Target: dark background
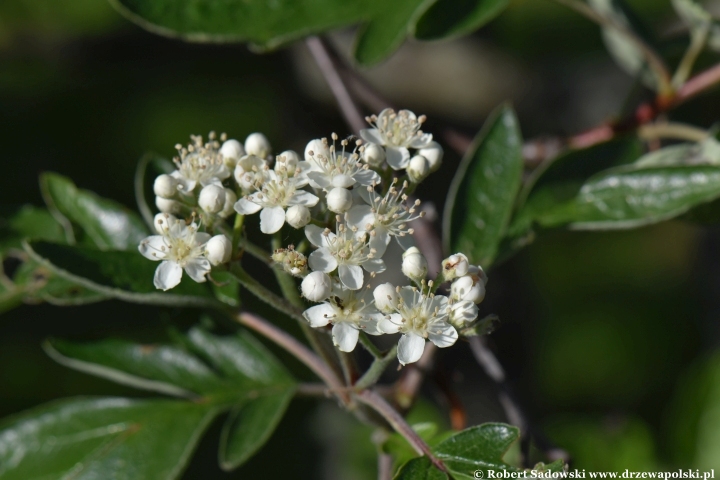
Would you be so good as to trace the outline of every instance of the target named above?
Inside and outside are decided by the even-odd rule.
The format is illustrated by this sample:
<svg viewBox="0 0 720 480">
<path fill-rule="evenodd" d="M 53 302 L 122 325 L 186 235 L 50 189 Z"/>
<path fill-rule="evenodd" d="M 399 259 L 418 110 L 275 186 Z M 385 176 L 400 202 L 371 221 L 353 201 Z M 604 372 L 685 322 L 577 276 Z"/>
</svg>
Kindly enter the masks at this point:
<svg viewBox="0 0 720 480">
<path fill-rule="evenodd" d="M 720 468 L 720 357 L 716 352 L 719 336 L 720 284 L 719 229 L 676 221 L 633 231 L 608 233 L 555 232 L 543 236 L 518 256 L 493 270 L 481 314 L 498 313 L 503 323 L 490 340 L 534 422 L 556 443 L 571 452 L 578 468 L 602 470 L 689 468 Z M 132 180 L 136 161 L 146 150 L 172 156 L 174 144 L 215 129 L 242 140 L 252 131 L 264 131 L 278 151 L 291 147 L 301 152 L 309 139 L 347 130 L 327 90 L 302 44 L 267 55 L 254 55 L 242 46 L 192 45 L 154 36 L 128 23 L 102 0 L 5 0 L 0 3 L 0 205 L 43 204 L 37 186 L 37 174 L 48 169 L 72 177 L 78 185 L 133 207 Z M 637 100 L 632 81 L 610 61 L 595 25 L 547 1 L 516 0 L 500 18 L 472 37 L 442 43 L 409 43 L 385 64 L 363 73 L 395 104 L 428 115 L 427 132 L 450 125 L 472 135 L 495 105 L 506 99 L 514 102 L 526 137 L 580 132 L 620 112 L 626 99 Z M 138 395 L 142 393 L 60 367 L 43 354 L 40 343 L 48 336 L 85 339 L 113 336 L 152 338 L 169 325 L 190 325 L 196 314 L 107 302 L 85 307 L 24 306 L 0 316 L 0 416 L 6 416 L 50 400 L 73 395 Z M 269 478 L 289 474 L 296 478 L 371 478 L 376 468 L 367 430 L 329 404 L 301 399 L 294 402 L 272 440 L 250 463 L 231 475 L 218 470 L 216 458 L 219 424 L 208 432 L 184 478 Z M 463 344 L 442 352 L 439 367 L 451 377 L 473 423 L 504 419 L 493 388 Z M 629 1 L 663 41 L 665 56 L 675 62 L 686 43 L 667 0 Z M 716 90 L 675 111 L 672 118 L 709 128 L 719 118 L 720 94 Z M 459 158 L 448 149 L 442 169 L 418 191 L 440 207 Z M 349 32 L 338 32 L 332 37 L 342 50 L 349 48 Z M 437 388 L 428 382 L 426 399 L 443 404 Z M 701 68 L 719 60 L 707 53 L 698 62 Z"/>
</svg>

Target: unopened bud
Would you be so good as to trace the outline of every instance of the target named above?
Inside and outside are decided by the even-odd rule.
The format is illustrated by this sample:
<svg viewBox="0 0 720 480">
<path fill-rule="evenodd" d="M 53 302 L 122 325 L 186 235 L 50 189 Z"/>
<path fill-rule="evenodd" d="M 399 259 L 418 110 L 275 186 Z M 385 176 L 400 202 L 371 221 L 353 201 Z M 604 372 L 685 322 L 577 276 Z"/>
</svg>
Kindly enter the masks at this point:
<svg viewBox="0 0 720 480">
<path fill-rule="evenodd" d="M 379 167 L 385 160 L 386 156 L 385 151 L 382 146 L 376 144 L 370 143 L 366 143 L 362 155 L 362 159 L 369 165 L 373 167 Z"/>
<path fill-rule="evenodd" d="M 429 175 L 430 171 L 430 167 L 429 163 L 427 159 L 421 155 L 416 155 L 410 159 L 408 166 L 406 169 L 407 175 L 411 182 L 415 183 L 419 183 L 423 180 Z"/>
<path fill-rule="evenodd" d="M 483 285 L 486 285 L 488 281 L 488 277 L 486 273 L 484 271 L 481 266 L 475 266 L 471 265 L 468 270 L 468 274 L 473 276 L 482 281 Z"/>
<path fill-rule="evenodd" d="M 284 170 L 288 172 L 289 176 L 293 176 L 295 173 L 299 163 L 300 159 L 297 153 L 291 150 L 286 150 L 276 157 L 276 161 L 274 169 L 278 171 Z"/>
<path fill-rule="evenodd" d="M 171 199 L 167 199 L 156 195 L 155 202 L 156 206 L 160 212 L 171 214 L 176 214 L 181 212 L 182 206 L 180 202 Z"/>
<path fill-rule="evenodd" d="M 246 138 L 244 146 L 245 152 L 249 155 L 253 155 L 265 159 L 272 151 L 269 140 L 261 133 L 252 133 Z"/>
<path fill-rule="evenodd" d="M 293 205 L 287 209 L 285 218 L 287 223 L 294 228 L 298 229 L 303 227 L 309 223 L 311 219 L 311 215 L 309 210 L 306 206 L 302 205 Z"/>
<path fill-rule="evenodd" d="M 328 298 L 332 291 L 332 282 L 330 278 L 326 273 L 320 271 L 316 271 L 307 275 L 301 284 L 302 295 L 309 300 L 315 302 L 320 302 Z"/>
<path fill-rule="evenodd" d="M 486 292 L 484 282 L 476 276 L 470 275 L 466 275 L 458 278 L 451 284 L 451 290 L 450 299 L 456 301 L 470 301 L 476 304 L 482 303 Z"/>
<path fill-rule="evenodd" d="M 243 145 L 237 140 L 233 139 L 229 139 L 223 143 L 219 151 L 222 156 L 225 163 L 228 167 L 233 168 L 236 164 L 238 160 L 246 154 Z"/>
<path fill-rule="evenodd" d="M 329 148 L 327 144 L 320 139 L 314 139 L 309 142 L 305 148 L 304 157 L 306 161 L 316 161 L 322 158 L 328 159 L 330 155 L 329 152 Z"/>
<path fill-rule="evenodd" d="M 427 261 L 418 248 L 414 247 L 411 247 L 403 253 L 402 257 L 403 259 L 401 268 L 404 275 L 418 283 L 426 277 L 428 270 L 428 265 Z"/>
<path fill-rule="evenodd" d="M 205 245 L 205 257 L 209 260 L 211 264 L 215 266 L 226 263 L 230 260 L 232 249 L 232 241 L 226 236 L 221 234 L 212 237 Z"/>
<path fill-rule="evenodd" d="M 466 275 L 469 269 L 469 265 L 467 257 L 461 253 L 457 253 L 445 259 L 442 263 L 442 272 L 444 281 L 451 280 Z"/>
<path fill-rule="evenodd" d="M 221 186 L 212 184 L 203 187 L 200 193 L 198 203 L 201 208 L 206 212 L 212 214 L 218 213 L 224 209 L 226 199 L 225 196 L 225 189 Z"/>
<path fill-rule="evenodd" d="M 218 214 L 221 218 L 226 218 L 235 213 L 234 206 L 237 201 L 237 196 L 233 190 L 225 187 L 225 200 L 223 208 Z"/>
<path fill-rule="evenodd" d="M 153 186 L 153 190 L 156 196 L 168 199 L 176 196 L 178 183 L 175 178 L 171 176 L 166 174 L 162 174 L 156 178 Z"/>
<path fill-rule="evenodd" d="M 398 303 L 398 295 L 395 287 L 389 283 L 379 284 L 374 290 L 373 295 L 376 307 L 382 312 L 387 314 L 395 312 L 395 308 Z"/>
<path fill-rule="evenodd" d="M 343 213 L 348 211 L 352 206 L 353 202 L 351 192 L 345 188 L 339 187 L 331 189 L 327 196 L 327 205 L 329 210 L 336 213 Z"/>
<path fill-rule="evenodd" d="M 427 146 L 419 150 L 417 153 L 427 159 L 430 168 L 430 172 L 434 172 L 438 170 L 441 165 L 444 152 L 440 144 L 432 140 Z"/>
</svg>

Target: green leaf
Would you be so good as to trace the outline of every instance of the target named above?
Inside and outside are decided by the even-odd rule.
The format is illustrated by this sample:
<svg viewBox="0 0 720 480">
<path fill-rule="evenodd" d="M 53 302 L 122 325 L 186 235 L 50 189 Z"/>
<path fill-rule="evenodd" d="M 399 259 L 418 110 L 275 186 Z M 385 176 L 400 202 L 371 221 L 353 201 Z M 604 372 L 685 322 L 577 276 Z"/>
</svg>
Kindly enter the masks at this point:
<svg viewBox="0 0 720 480">
<path fill-rule="evenodd" d="M 4 421 L 0 426 L 0 477 L 4 480 L 34 480 L 67 479 L 88 480 L 100 478 L 118 480 L 169 480 L 179 477 L 203 432 L 217 413 L 216 409 L 203 405 L 173 400 L 135 400 L 120 398 L 77 398 L 44 405 Z"/>
<path fill-rule="evenodd" d="M 211 273 L 212 281 L 212 288 L 215 295 L 218 300 L 232 307 L 240 307 L 239 283 L 236 277 L 227 271 L 217 271 Z"/>
<path fill-rule="evenodd" d="M 66 306 L 81 305 L 98 302 L 108 299 L 108 296 L 61 277 L 48 268 L 30 259 L 19 266 L 13 278 L 15 292 L 19 292 L 26 303 L 46 302 L 58 306 Z"/>
<path fill-rule="evenodd" d="M 685 143 L 668 146 L 646 154 L 636 161 L 634 166 L 638 168 L 690 165 L 720 165 L 720 142 L 713 138 L 707 138 L 706 140 L 696 143 Z"/>
<path fill-rule="evenodd" d="M 3 214 L 0 220 L 0 255 L 10 249 L 22 249 L 22 240 L 26 239 L 51 241 L 56 242 L 63 242 L 67 239 L 61 226 L 46 209 L 25 205 L 17 209 Z"/>
<path fill-rule="evenodd" d="M 363 0 L 353 1 L 331 0 L 309 0 L 301 2 L 293 0 L 278 0 L 274 2 L 259 0 L 217 2 L 212 0 L 111 0 L 112 4 L 130 20 L 155 33 L 200 42 L 250 42 L 259 50 L 272 49 L 307 36 L 354 24 L 363 24 L 356 43 L 355 56 L 360 63 L 367 65 L 380 61 L 395 50 L 413 29 L 417 19 L 435 0 L 398 0 L 391 2 L 383 0 Z"/>
<path fill-rule="evenodd" d="M 434 467 L 428 457 L 424 456 L 422 457 L 414 458 L 407 461 L 393 478 L 393 480 L 448 480 L 448 475 Z"/>
<path fill-rule="evenodd" d="M 614 229 L 633 228 L 658 222 L 679 216 L 694 207 L 720 197 L 720 167 L 708 166 L 681 166 L 639 169 L 630 169 L 622 167 L 594 176 L 585 183 L 576 197 L 570 201 L 552 208 L 538 215 L 535 220 L 542 226 L 551 227 L 568 224 L 575 229 Z"/>
<path fill-rule="evenodd" d="M 196 283 L 185 274 L 180 284 L 169 293 L 159 292 L 153 285 L 154 272 L 158 264 L 145 258 L 136 251 L 103 251 L 85 247 L 69 246 L 43 242 L 36 242 L 31 244 L 26 244 L 26 250 L 32 259 L 60 277 L 106 296 L 134 303 L 139 303 L 178 306 L 197 306 L 216 307 L 220 305 L 218 301 L 214 299 L 208 285 Z"/>
<path fill-rule="evenodd" d="M 509 0 L 438 0 L 421 16 L 416 25 L 414 34 L 416 38 L 423 40 L 432 40 L 469 34 L 489 22 L 503 11 L 509 5 Z"/>
<path fill-rule="evenodd" d="M 242 465 L 264 445 L 273 433 L 283 416 L 294 394 L 294 389 L 289 388 L 277 393 L 268 395 L 252 400 L 233 409 L 225 423 L 221 434 L 219 454 L 220 465 L 225 470 L 232 470 Z"/>
<path fill-rule="evenodd" d="M 471 261 L 487 269 L 496 257 L 500 243 L 506 231 L 520 185 L 523 167 L 521 134 L 516 116 L 509 106 L 502 106 L 488 119 L 460 164 L 449 191 L 445 209 L 444 240 L 445 248 L 450 252 L 460 251 L 468 255 Z"/>
<path fill-rule="evenodd" d="M 94 245 L 101 249 L 135 250 L 142 239 L 147 236 L 148 231 L 140 218 L 134 213 L 114 201 L 102 198 L 91 192 L 78 189 L 70 179 L 53 173 L 43 173 L 40 178 L 40 185 L 43 196 L 49 208 L 57 220 L 66 227 L 66 232 L 72 236 L 72 230 L 69 226 L 70 223 L 77 225 L 89 238 Z"/>
</svg>

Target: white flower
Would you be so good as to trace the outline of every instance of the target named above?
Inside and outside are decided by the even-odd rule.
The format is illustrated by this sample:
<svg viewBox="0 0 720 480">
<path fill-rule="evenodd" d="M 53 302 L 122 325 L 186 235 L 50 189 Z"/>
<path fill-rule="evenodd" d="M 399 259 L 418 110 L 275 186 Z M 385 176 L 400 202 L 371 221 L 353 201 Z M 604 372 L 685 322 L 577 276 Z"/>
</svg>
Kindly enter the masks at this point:
<svg viewBox="0 0 720 480">
<path fill-rule="evenodd" d="M 379 284 L 374 290 L 373 295 L 376 306 L 382 313 L 394 313 L 394 308 L 397 303 L 398 299 L 396 288 L 390 283 Z"/>
<path fill-rule="evenodd" d="M 199 195 L 198 204 L 205 212 L 212 214 L 222 211 L 225 205 L 226 196 L 225 189 L 220 185 L 211 184 L 203 187 Z"/>
<path fill-rule="evenodd" d="M 414 155 L 410 160 L 406 172 L 411 182 L 415 183 L 419 183 L 427 177 L 431 173 L 430 165 L 427 159 L 421 155 Z"/>
<path fill-rule="evenodd" d="M 208 143 L 203 143 L 203 136 L 191 136 L 192 142 L 185 149 L 180 145 L 176 146 L 179 156 L 173 159 L 178 169 L 171 174 L 178 182 L 178 189 L 188 195 L 199 184 L 205 186 L 213 183 L 218 184 L 230 176 L 230 171 L 223 161 L 223 157 L 219 152 L 219 143 L 216 139 L 216 135 L 211 132 Z"/>
<path fill-rule="evenodd" d="M 460 328 L 467 325 L 477 318 L 478 314 L 478 308 L 476 304 L 468 300 L 452 303 L 449 310 L 449 315 L 448 322 L 454 326 Z"/>
<path fill-rule="evenodd" d="M 361 130 L 361 137 L 368 142 L 381 145 L 385 147 L 387 163 L 394 169 L 398 170 L 406 168 L 410 160 L 409 148 L 420 149 L 428 146 L 432 139 L 432 135 L 423 133 L 420 129 L 426 118 L 425 116 L 416 117 L 414 113 L 408 110 L 401 110 L 397 113 L 392 109 L 385 109 L 377 116 L 367 117 L 366 119 L 374 128 Z"/>
<path fill-rule="evenodd" d="M 333 325 L 332 331 L 333 341 L 340 351 L 347 352 L 353 351 L 358 341 L 359 331 L 362 330 L 371 335 L 379 335 L 384 333 L 378 329 L 378 322 L 383 319 L 383 315 L 375 307 L 372 301 L 372 295 L 368 288 L 360 291 L 340 290 L 327 302 L 309 308 L 303 314 L 313 328 L 324 327 L 329 323 Z"/>
<path fill-rule="evenodd" d="M 178 182 L 175 178 L 169 175 L 165 174 L 161 174 L 154 180 L 153 190 L 156 196 L 168 199 L 174 197 L 177 193 Z"/>
<path fill-rule="evenodd" d="M 205 255 L 212 265 L 215 266 L 226 263 L 230 260 L 232 249 L 232 242 L 226 235 L 221 234 L 212 237 L 207 243 L 205 247 Z"/>
<path fill-rule="evenodd" d="M 285 222 L 286 216 L 285 209 L 292 205 L 303 205 L 307 207 L 316 205 L 319 200 L 317 196 L 299 189 L 307 183 L 299 177 L 288 177 L 286 172 L 277 172 L 268 169 L 265 173 L 263 182 L 254 186 L 259 191 L 238 200 L 234 208 L 239 214 L 246 215 L 255 213 L 261 210 L 260 217 L 261 221 L 260 226 L 262 233 L 271 234 L 280 230 Z"/>
<path fill-rule="evenodd" d="M 476 274 L 470 274 L 460 277 L 453 282 L 451 286 L 451 301 L 470 301 L 476 304 L 481 303 L 485 296 L 485 282 Z"/>
<path fill-rule="evenodd" d="M 337 269 L 340 280 L 344 286 L 352 290 L 357 290 L 361 288 L 363 283 L 363 268 L 372 274 L 379 273 L 385 270 L 385 265 L 381 258 L 377 258 L 376 253 L 368 244 L 368 233 L 354 228 L 349 228 L 344 224 L 338 222 L 336 234 L 314 225 L 305 226 L 305 234 L 309 241 L 318 248 L 308 257 L 310 269 L 329 273 Z"/>
<path fill-rule="evenodd" d="M 222 156 L 225 163 L 229 168 L 234 168 L 234 167 L 239 159 L 246 155 L 243 145 L 237 140 L 233 139 L 229 139 L 224 142 L 220 148 L 219 152 Z"/>
<path fill-rule="evenodd" d="M 401 269 L 404 275 L 416 282 L 421 282 L 426 276 L 428 272 L 428 264 L 426 259 L 416 247 L 412 247 L 403 253 Z"/>
<path fill-rule="evenodd" d="M 248 155 L 253 155 L 262 158 L 266 158 L 271 153 L 272 149 L 269 140 L 261 133 L 252 133 L 245 139 L 244 149 Z"/>
<path fill-rule="evenodd" d="M 226 218 L 234 213 L 234 205 L 237 201 L 237 196 L 233 190 L 225 187 L 225 201 L 222 210 L 217 214 L 222 218 Z"/>
<path fill-rule="evenodd" d="M 378 184 L 381 180 L 377 173 L 369 169 L 368 165 L 360 163 L 357 151 L 360 140 L 356 144 L 355 149 L 351 152 L 346 152 L 346 148 L 349 144 L 348 140 L 341 140 L 342 152 L 336 152 L 335 141 L 339 137 L 333 133 L 333 144 L 328 146 L 325 139 L 311 141 L 306 149 L 306 154 L 311 170 L 307 173 L 311 186 L 329 191 L 336 187 L 349 188 L 356 184 L 367 186 Z M 321 147 L 319 152 L 314 151 L 316 147 Z"/>
<path fill-rule="evenodd" d="M 303 276 L 307 270 L 307 259 L 302 253 L 295 251 L 294 246 L 290 245 L 287 249 L 277 249 L 272 255 L 272 260 L 278 265 L 282 266 L 284 271 L 294 276 Z M 301 289 L 305 292 L 305 288 L 310 288 L 310 285 L 307 285 Z M 327 283 L 330 281 L 326 274 L 322 274 L 327 277 Z M 326 296 L 317 300 L 318 301 L 323 300 Z M 312 287 L 310 291 L 315 290 Z"/>
<path fill-rule="evenodd" d="M 442 261 L 442 269 L 443 279 L 446 281 L 455 279 L 455 278 L 463 276 L 467 274 L 469 270 L 469 265 L 467 257 L 461 253 L 456 253 Z"/>
<path fill-rule="evenodd" d="M 234 177 L 244 194 L 254 191 L 254 186 L 264 181 L 266 173 L 269 168 L 268 162 L 256 156 L 250 155 L 246 155 L 237 162 L 234 172 Z"/>
<path fill-rule="evenodd" d="M 404 287 L 399 290 L 397 302 L 394 306 L 395 313 L 385 316 L 378 324 L 378 328 L 384 333 L 394 333 L 399 332 L 403 334 L 398 344 L 398 360 L 404 365 L 418 361 L 421 357 L 424 350 L 426 337 L 440 348 L 448 347 L 454 344 L 458 338 L 458 334 L 455 328 L 449 323 L 450 308 L 447 296 L 434 295 L 424 290 L 419 290 L 413 287 Z"/>
<path fill-rule="evenodd" d="M 405 250 L 413 246 L 412 237 L 413 229 L 407 229 L 408 223 L 423 216 L 424 212 L 415 213 L 421 201 L 417 200 L 411 207 L 405 203 L 408 197 L 403 192 L 408 185 L 405 181 L 399 192 L 395 187 L 396 179 L 384 197 L 376 193 L 372 187 L 365 189 L 359 189 L 359 193 L 369 205 L 354 205 L 348 213 L 348 223 L 360 229 L 374 231 L 374 235 L 371 241 L 371 246 L 377 250 L 379 256 L 383 255 L 393 235 L 401 246 Z"/>
<path fill-rule="evenodd" d="M 366 163 L 372 167 L 378 167 L 382 165 L 386 158 L 385 150 L 380 146 L 376 144 L 372 143 L 368 143 L 363 146 L 362 153 L 362 158 Z"/>
<path fill-rule="evenodd" d="M 444 152 L 440 144 L 434 141 L 430 141 L 428 145 L 418 150 L 417 154 L 423 156 L 428 162 L 430 167 L 430 171 L 433 172 L 437 171 L 441 165 Z"/>
<path fill-rule="evenodd" d="M 318 302 L 322 301 L 328 298 L 332 292 L 332 281 L 327 274 L 321 271 L 316 271 L 307 275 L 303 280 L 301 284 L 301 290 L 304 297 L 311 301 Z"/>
<path fill-rule="evenodd" d="M 146 238 L 140 242 L 139 249 L 140 253 L 147 258 L 154 261 L 162 261 L 156 270 L 154 278 L 154 284 L 157 289 L 167 290 L 172 288 L 180 283 L 183 270 L 196 282 L 206 282 L 205 276 L 211 269 L 210 261 L 204 257 L 205 245 L 211 237 L 208 233 L 198 232 L 196 223 L 188 225 L 183 221 L 167 214 L 162 216 L 156 216 L 156 229 L 161 233 Z"/>
<path fill-rule="evenodd" d="M 352 194 L 348 189 L 341 187 L 334 187 L 328 193 L 326 199 L 327 206 L 330 211 L 337 213 L 345 213 L 352 207 L 353 203 Z"/>
</svg>

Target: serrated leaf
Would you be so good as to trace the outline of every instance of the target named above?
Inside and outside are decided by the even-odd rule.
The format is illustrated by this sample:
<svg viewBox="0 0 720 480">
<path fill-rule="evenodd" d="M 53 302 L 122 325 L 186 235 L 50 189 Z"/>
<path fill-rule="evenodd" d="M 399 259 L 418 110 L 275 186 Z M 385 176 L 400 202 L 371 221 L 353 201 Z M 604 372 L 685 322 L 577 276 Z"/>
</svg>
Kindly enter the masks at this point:
<svg viewBox="0 0 720 480">
<path fill-rule="evenodd" d="M 67 227 L 69 223 L 75 224 L 87 235 L 94 245 L 101 249 L 135 250 L 142 239 L 148 235 L 148 231 L 140 218 L 134 213 L 114 201 L 102 198 L 89 191 L 78 189 L 70 179 L 54 173 L 43 173 L 40 178 L 40 186 L 44 199 L 55 218 Z"/>
<path fill-rule="evenodd" d="M 409 460 L 404 464 L 393 478 L 393 480 L 448 480 L 448 475 L 434 467 L 428 457 L 424 456 L 422 457 L 414 458 Z"/>
<path fill-rule="evenodd" d="M 85 247 L 62 245 L 44 242 L 26 243 L 26 250 L 34 261 L 48 269 L 60 277 L 106 296 L 134 303 L 139 303 L 178 306 L 205 306 L 216 307 L 220 304 L 213 297 L 208 284 L 198 284 L 183 274 L 182 282 L 169 293 L 157 291 L 153 284 L 153 278 L 157 263 L 146 259 L 136 251 L 103 251 Z"/>
<path fill-rule="evenodd" d="M 471 33 L 486 24 L 502 12 L 509 5 L 509 0 L 438 0 L 421 16 L 416 25 L 414 34 L 416 38 L 423 40 L 432 40 L 451 37 L 455 37 Z"/>
<path fill-rule="evenodd" d="M 720 167 L 708 166 L 682 166 L 639 169 L 630 169 L 622 167 L 600 174 L 588 180 L 575 198 L 563 204 L 553 207 L 537 216 L 536 220 L 541 226 L 550 227 L 568 224 L 573 229 L 616 229 L 633 228 L 658 222 L 676 217 L 696 206 L 720 198 Z"/>
<path fill-rule="evenodd" d="M 460 164 L 449 190 L 444 218 L 445 248 L 450 252 L 458 251 L 467 255 L 473 263 L 480 264 L 485 268 L 489 267 L 497 255 L 499 246 L 508 226 L 517 194 L 520 188 L 523 167 L 521 134 L 516 116 L 509 106 L 502 106 L 488 119 Z"/>
<path fill-rule="evenodd" d="M 0 425 L 0 477 L 4 480 L 40 480 L 61 479 L 87 480 L 110 477 L 114 480 L 169 480 L 177 478 L 184 468 L 201 435 L 217 412 L 214 408 L 189 402 L 170 400 L 135 400 L 120 398 L 78 399 L 66 400 L 42 406 L 6 420 Z"/>
<path fill-rule="evenodd" d="M 283 416 L 294 394 L 294 388 L 288 387 L 278 393 L 263 396 L 249 401 L 233 409 L 225 423 L 221 435 L 219 453 L 220 466 L 225 470 L 233 470 L 242 465 L 264 445 L 273 433 Z"/>
</svg>

